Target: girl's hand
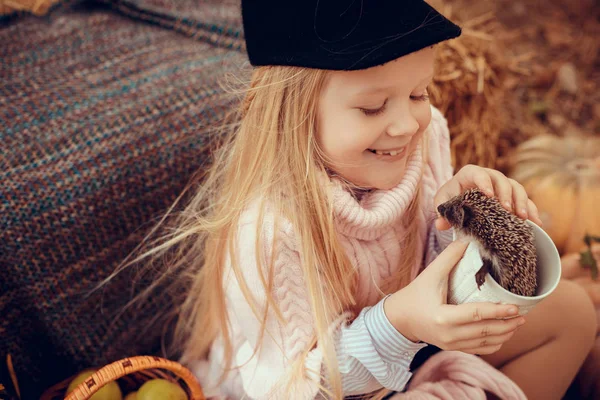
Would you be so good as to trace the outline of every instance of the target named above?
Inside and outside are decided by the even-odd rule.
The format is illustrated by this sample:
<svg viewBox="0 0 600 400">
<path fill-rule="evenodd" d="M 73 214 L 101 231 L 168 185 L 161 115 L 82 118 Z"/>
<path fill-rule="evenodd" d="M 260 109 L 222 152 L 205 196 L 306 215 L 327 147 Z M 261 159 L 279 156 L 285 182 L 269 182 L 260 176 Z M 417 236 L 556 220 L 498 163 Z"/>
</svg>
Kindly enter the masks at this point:
<svg viewBox="0 0 600 400">
<path fill-rule="evenodd" d="M 541 227 L 543 222 L 540 220 L 537 208 L 534 203 L 530 200 L 523 186 L 516 181 L 507 177 L 499 171 L 472 165 L 466 165 L 457 172 L 453 178 L 444 184 L 437 193 L 434 199 L 434 205 L 436 209 L 441 204 L 453 197 L 460 194 L 468 189 L 477 187 L 488 196 L 496 196 L 505 209 L 524 219 L 528 218 Z M 436 221 L 436 228 L 440 230 L 450 229 L 450 225 L 444 218 L 440 217 Z"/>
<path fill-rule="evenodd" d="M 459 240 L 450 244 L 417 278 L 404 288 L 388 297 L 384 304 L 384 312 L 394 327 L 407 338 L 413 342 L 422 341 L 436 346 L 444 350 L 458 350 L 473 354 L 490 354 L 498 351 L 503 344 L 512 337 L 517 328 L 525 322 L 523 317 L 504 319 L 503 318 L 516 316 L 518 311 L 516 306 L 491 303 L 469 303 L 458 305 L 446 305 L 449 273 L 461 258 L 469 243 Z"/>
</svg>

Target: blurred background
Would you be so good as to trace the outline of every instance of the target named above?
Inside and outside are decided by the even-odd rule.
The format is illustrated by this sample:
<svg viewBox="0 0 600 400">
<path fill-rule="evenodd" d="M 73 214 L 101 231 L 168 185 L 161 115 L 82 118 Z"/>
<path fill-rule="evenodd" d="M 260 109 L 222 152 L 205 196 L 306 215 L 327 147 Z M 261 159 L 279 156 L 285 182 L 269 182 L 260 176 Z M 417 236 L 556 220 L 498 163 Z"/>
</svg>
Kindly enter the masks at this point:
<svg viewBox="0 0 600 400">
<path fill-rule="evenodd" d="M 460 22 L 463 29 L 463 36 L 444 45 L 439 58 L 439 71 L 436 81 L 440 91 L 435 100 L 441 108 L 450 109 L 449 117 L 453 128 L 455 157 L 458 167 L 467 163 L 474 163 L 508 171 L 508 154 L 519 144 L 531 137 L 543 134 L 566 136 L 598 135 L 600 131 L 600 105 L 598 57 L 600 26 L 598 22 L 599 6 L 596 0 L 569 1 L 565 0 L 540 1 L 536 0 L 511 1 L 507 0 L 469 0 L 443 1 L 433 0 L 429 2 L 450 17 Z M 465 103 L 456 103 L 460 99 Z"/>
</svg>

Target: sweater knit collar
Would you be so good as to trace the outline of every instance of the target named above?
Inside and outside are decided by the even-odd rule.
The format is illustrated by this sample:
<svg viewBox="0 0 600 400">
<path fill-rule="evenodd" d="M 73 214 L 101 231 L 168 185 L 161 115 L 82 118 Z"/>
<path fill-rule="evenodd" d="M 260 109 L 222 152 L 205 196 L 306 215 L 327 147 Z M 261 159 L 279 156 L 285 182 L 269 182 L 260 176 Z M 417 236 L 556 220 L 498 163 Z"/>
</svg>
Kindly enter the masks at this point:
<svg viewBox="0 0 600 400">
<path fill-rule="evenodd" d="M 365 194 L 358 200 L 337 179 L 332 179 L 332 197 L 335 217 L 338 228 L 342 234 L 362 240 L 373 240 L 379 237 L 393 225 L 405 212 L 414 196 L 421 177 L 423 167 L 422 162 L 422 148 L 420 144 L 409 157 L 404 176 L 397 186 L 388 190 L 375 190 Z"/>
</svg>

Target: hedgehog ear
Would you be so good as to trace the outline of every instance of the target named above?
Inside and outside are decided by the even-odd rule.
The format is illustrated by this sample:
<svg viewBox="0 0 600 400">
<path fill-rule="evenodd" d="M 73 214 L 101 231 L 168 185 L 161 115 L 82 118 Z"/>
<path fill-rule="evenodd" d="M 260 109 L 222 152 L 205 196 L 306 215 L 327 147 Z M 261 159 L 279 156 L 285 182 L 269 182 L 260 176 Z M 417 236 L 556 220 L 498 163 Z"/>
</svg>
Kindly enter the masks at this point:
<svg viewBox="0 0 600 400">
<path fill-rule="evenodd" d="M 460 225 L 464 227 L 465 226 L 467 226 L 473 217 L 473 211 L 470 206 L 463 204 L 461 208 L 461 218 Z"/>
</svg>

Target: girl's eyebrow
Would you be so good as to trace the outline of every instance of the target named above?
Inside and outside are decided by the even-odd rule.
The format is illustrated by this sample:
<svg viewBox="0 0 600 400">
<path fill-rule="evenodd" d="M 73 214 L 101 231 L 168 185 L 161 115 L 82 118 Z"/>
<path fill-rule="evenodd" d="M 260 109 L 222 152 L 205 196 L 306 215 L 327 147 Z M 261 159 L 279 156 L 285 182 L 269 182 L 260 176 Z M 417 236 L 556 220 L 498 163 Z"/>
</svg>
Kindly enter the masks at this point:
<svg viewBox="0 0 600 400">
<path fill-rule="evenodd" d="M 364 96 L 377 94 L 381 92 L 385 92 L 391 88 L 387 86 L 379 86 L 377 87 L 369 87 L 363 90 L 360 90 L 351 94 L 354 96 Z M 432 73 L 425 78 L 420 81 L 419 81 L 417 86 L 427 81 L 427 82 L 432 80 L 434 75 L 433 73 Z"/>
</svg>

